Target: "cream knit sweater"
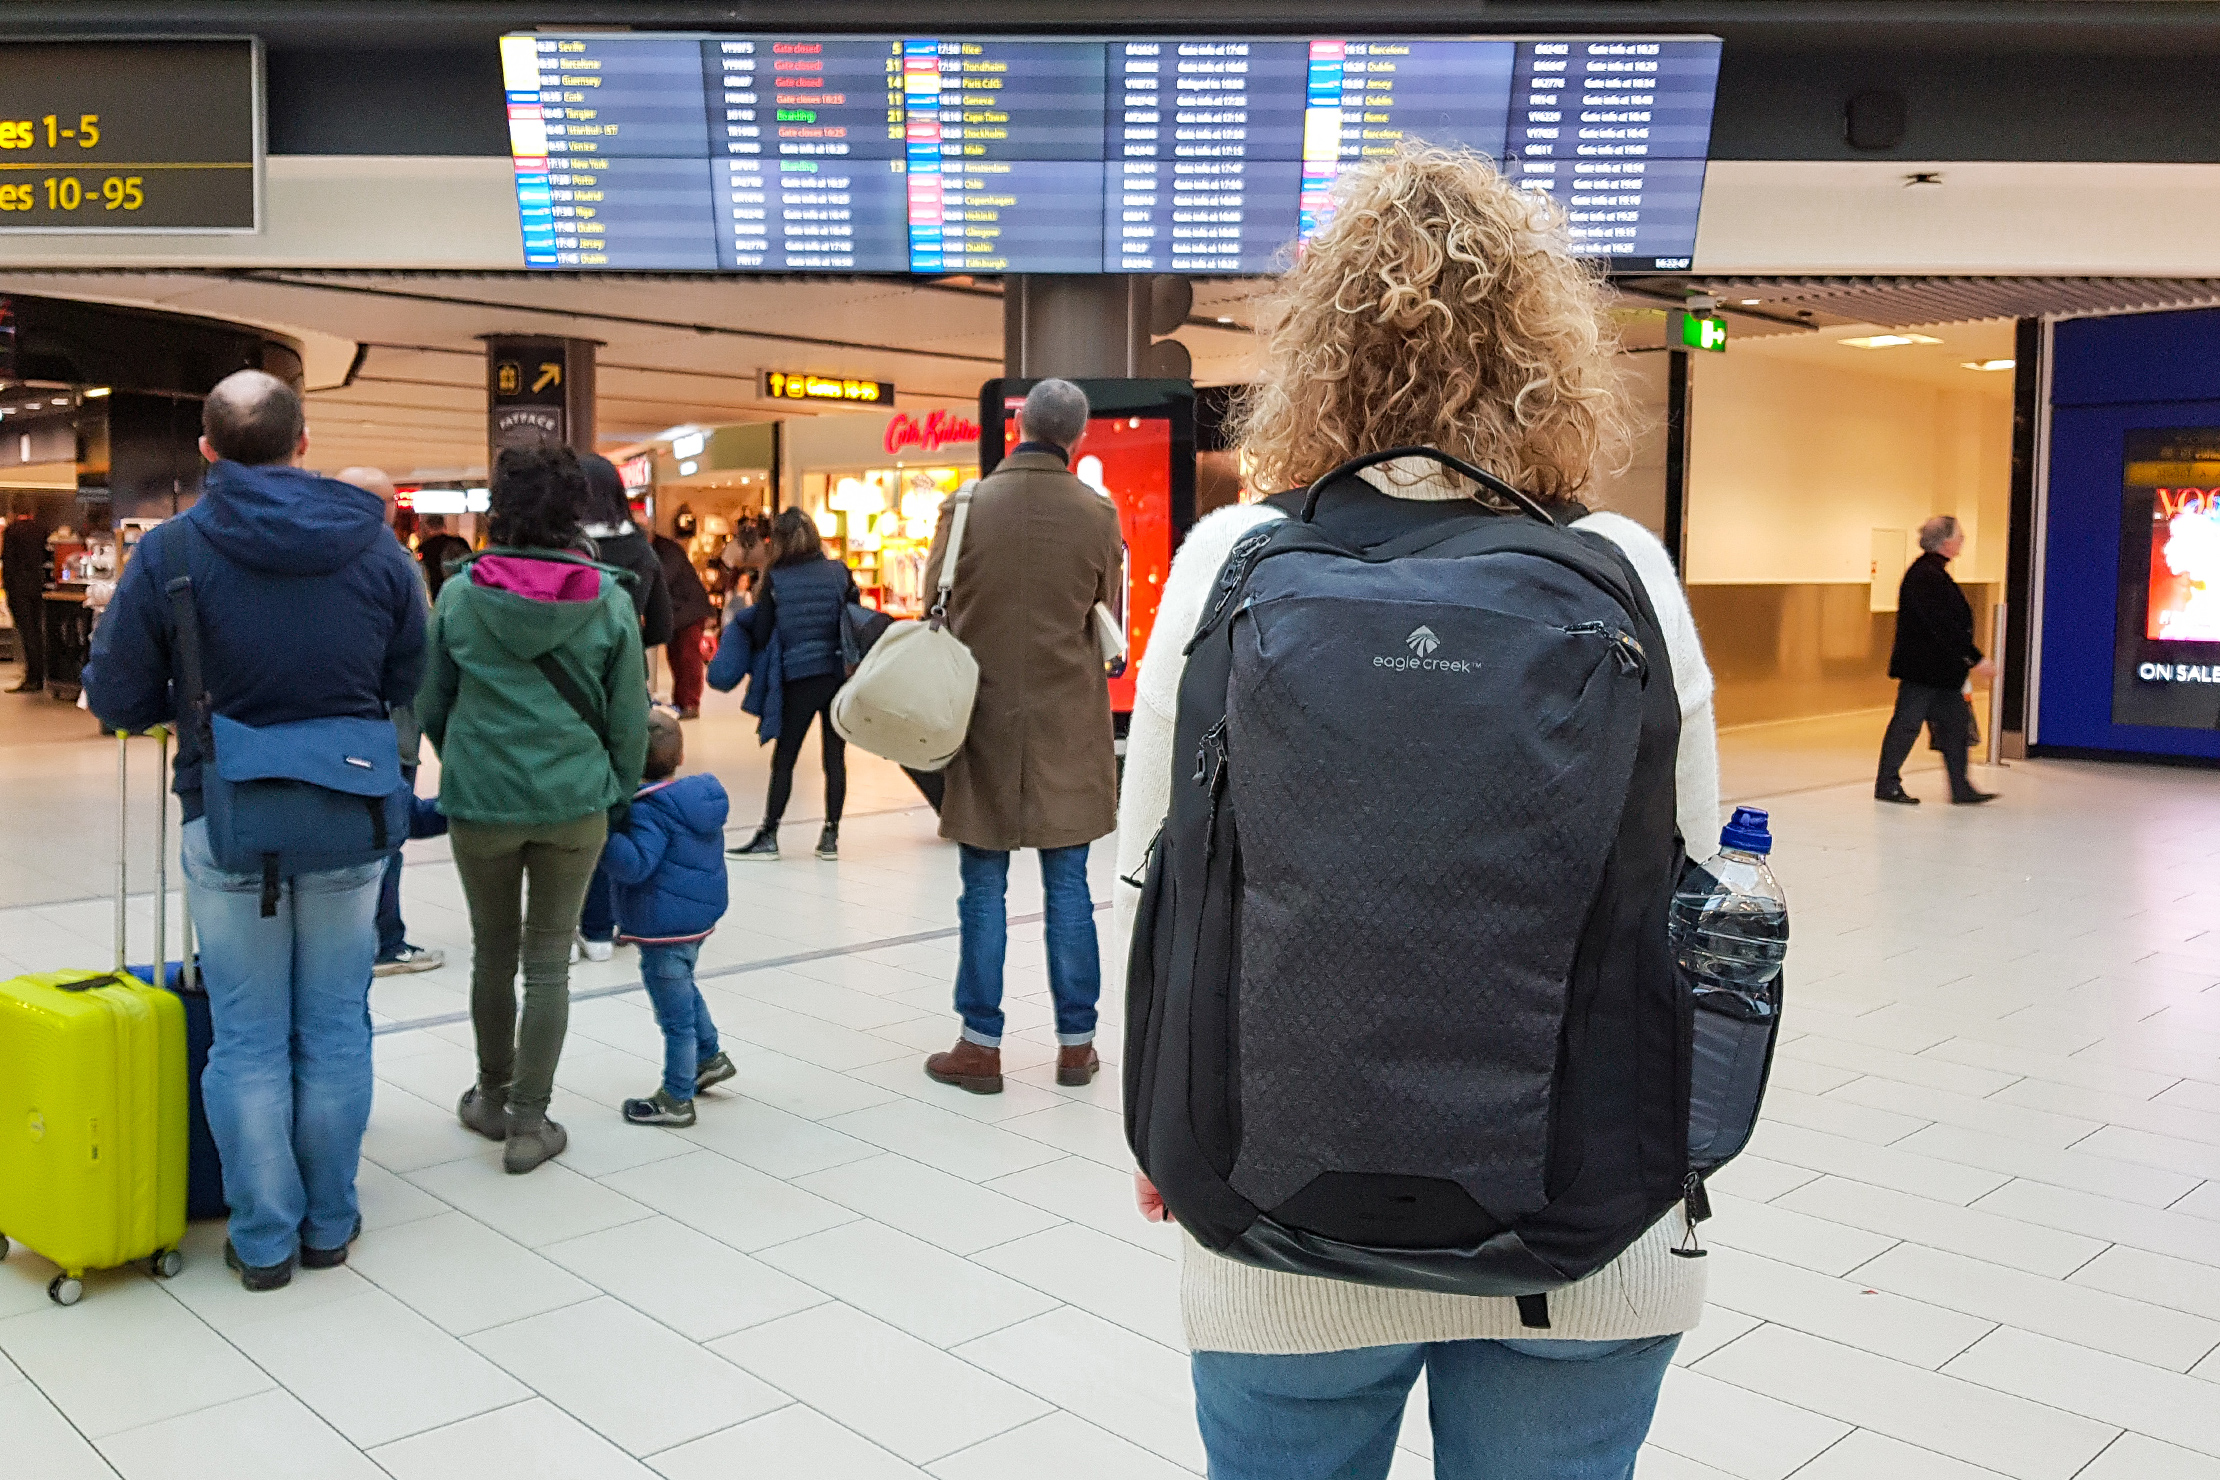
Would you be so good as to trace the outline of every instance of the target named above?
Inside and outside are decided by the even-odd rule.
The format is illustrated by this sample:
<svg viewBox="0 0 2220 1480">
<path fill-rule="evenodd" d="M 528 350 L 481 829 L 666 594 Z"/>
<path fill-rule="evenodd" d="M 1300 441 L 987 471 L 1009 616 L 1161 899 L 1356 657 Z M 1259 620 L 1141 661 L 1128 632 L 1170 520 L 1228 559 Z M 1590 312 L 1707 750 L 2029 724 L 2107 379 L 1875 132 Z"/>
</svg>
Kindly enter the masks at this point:
<svg viewBox="0 0 2220 1480">
<path fill-rule="evenodd" d="M 1318 1353 L 1381 1345 L 1467 1339 L 1535 1338 L 1616 1340 L 1683 1332 L 1699 1323 L 1704 1299 L 1706 1260 L 1674 1258 L 1670 1251 L 1686 1231 L 1677 1209 L 1654 1225 L 1616 1260 L 1587 1279 L 1549 1296 L 1551 1327 L 1545 1332 L 1522 1327 L 1514 1301 L 1384 1288 L 1260 1269 L 1217 1256 L 1188 1238 L 1183 1245 L 1182 1310 L 1188 1343 L 1197 1350 L 1271 1354 Z M 1187 645 L 1230 548 L 1244 532 L 1281 514 L 1249 504 L 1219 511 L 1196 524 L 1175 558 L 1137 678 L 1119 820 L 1116 905 L 1117 939 L 1129 940 L 1139 891 L 1121 880 L 1136 875 L 1168 811 L 1177 695 Z M 1708 855 L 1720 824 L 1712 679 L 1687 601 L 1663 547 L 1645 528 L 1621 516 L 1599 512 L 1575 526 L 1601 533 L 1629 556 L 1656 610 L 1666 643 L 1682 719 L 1676 774 L 1678 821 L 1692 853 Z M 1392 496 L 1436 500 L 1465 496 L 1464 482 L 1428 460 L 1416 458 L 1361 474 Z"/>
</svg>

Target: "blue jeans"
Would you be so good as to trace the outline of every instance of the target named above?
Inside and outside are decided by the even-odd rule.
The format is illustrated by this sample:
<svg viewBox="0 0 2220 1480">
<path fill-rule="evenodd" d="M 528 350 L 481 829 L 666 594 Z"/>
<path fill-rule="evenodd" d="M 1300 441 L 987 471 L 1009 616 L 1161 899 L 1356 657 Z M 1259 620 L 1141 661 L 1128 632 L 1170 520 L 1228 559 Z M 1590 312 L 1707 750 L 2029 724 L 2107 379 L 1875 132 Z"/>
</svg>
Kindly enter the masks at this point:
<svg viewBox="0 0 2220 1480">
<path fill-rule="evenodd" d="M 1090 1043 L 1095 1035 L 1100 984 L 1099 949 L 1086 870 L 1089 844 L 1040 851 L 1046 915 L 1046 944 L 1058 1042 L 1068 1047 Z M 960 845 L 960 870 L 963 890 L 958 907 L 961 936 L 955 1005 L 964 1022 L 963 1038 L 987 1047 L 998 1047 L 1005 1027 L 1001 1005 L 1007 942 L 1006 894 L 1010 852 Z"/>
<path fill-rule="evenodd" d="M 614 900 L 614 887 L 604 862 L 597 864 L 589 882 L 582 908 L 578 934 L 586 940 L 605 943 L 614 941 L 617 931 Z"/>
<path fill-rule="evenodd" d="M 384 960 L 397 954 L 407 942 L 400 902 L 403 861 L 402 849 L 396 847 L 386 860 L 377 903 L 376 923 L 379 959 Z M 415 839 L 445 835 L 448 830 L 446 819 L 437 809 L 436 799 L 412 798 L 412 812 L 409 837 Z M 404 768 L 404 776 L 413 787 L 413 769 Z"/>
<path fill-rule="evenodd" d="M 261 876 L 221 871 L 209 851 L 206 820 L 195 820 L 183 829 L 183 860 L 215 1035 L 202 1084 L 208 1119 L 222 1158 L 231 1240 L 241 1262 L 263 1268 L 293 1258 L 302 1242 L 319 1249 L 341 1248 L 353 1234 L 359 1212 L 354 1180 L 373 1095 L 368 992 L 377 941 L 374 917 L 385 860 L 287 879 L 275 917 L 260 916 Z"/>
<path fill-rule="evenodd" d="M 377 958 L 382 960 L 397 953 L 406 943 L 406 934 L 400 908 L 400 890 L 403 861 L 402 851 L 396 848 L 383 863 L 375 917 Z"/>
<path fill-rule="evenodd" d="M 1191 1364 L 1210 1480 L 1378 1480 L 1387 1475 L 1409 1391 L 1422 1369 L 1427 1377 L 1437 1480 L 1628 1480 L 1651 1422 L 1660 1386 L 1680 1337 L 1671 1335 L 1625 1341 L 1473 1340 L 1366 1348 L 1316 1355 L 1258 1355 L 1198 1351 Z"/>
<path fill-rule="evenodd" d="M 695 1097 L 698 1064 L 720 1052 L 719 1038 L 708 1008 L 693 978 L 701 943 L 657 945 L 642 944 L 638 947 L 642 976 L 665 1047 L 663 1089 L 674 1100 L 689 1101 Z"/>
</svg>

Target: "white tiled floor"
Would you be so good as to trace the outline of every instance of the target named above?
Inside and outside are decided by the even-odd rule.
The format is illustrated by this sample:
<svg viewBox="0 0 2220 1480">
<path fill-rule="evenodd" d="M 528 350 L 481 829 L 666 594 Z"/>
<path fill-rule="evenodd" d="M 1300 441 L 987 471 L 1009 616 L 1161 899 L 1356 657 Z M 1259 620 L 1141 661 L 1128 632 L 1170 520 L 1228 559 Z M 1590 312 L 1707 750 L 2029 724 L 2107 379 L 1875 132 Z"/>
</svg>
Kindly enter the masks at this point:
<svg viewBox="0 0 2220 1480">
<path fill-rule="evenodd" d="M 654 1084 L 659 1042 L 624 955 L 576 970 L 577 1002 L 556 1101 L 573 1147 L 556 1165 L 516 1179 L 451 1114 L 470 1073 L 465 916 L 443 844 L 413 844 L 406 899 L 414 938 L 449 949 L 450 967 L 377 985 L 379 1090 L 361 1183 L 368 1230 L 347 1270 L 302 1275 L 282 1294 L 247 1297 L 220 1266 L 221 1227 L 196 1227 L 179 1280 L 101 1274 L 71 1311 L 45 1301 L 46 1262 L 20 1250 L 0 1267 L 0 1470 L 41 1480 L 332 1477 L 702 1480 L 725 1475 L 1162 1480 L 1202 1468 L 1177 1320 L 1177 1235 L 1132 1213 L 1113 1072 L 1083 1091 L 1056 1087 L 1037 924 L 1014 929 L 1008 1092 L 985 1100 L 928 1083 L 917 1060 L 951 1040 L 953 861 L 897 772 L 857 758 L 842 862 L 735 866 L 735 908 L 704 957 L 704 986 L 741 1074 L 684 1134 L 622 1126 L 613 1101 Z M 1790 1010 L 1765 1124 L 1748 1155 L 1716 1180 L 1710 1310 L 1669 1377 L 1640 1480 L 2220 1480 L 2220 797 L 2201 773 L 2029 763 L 1991 777 L 2007 798 L 1982 811 L 1874 809 L 1835 722 L 1802 755 L 1792 726 L 1724 737 L 1730 796 L 1773 787 L 1780 872 L 1793 898 Z M 0 714 L 0 794 L 38 792 L 38 807 L 0 819 L 0 972 L 107 960 L 108 907 L 37 874 L 57 816 L 104 816 L 114 752 L 93 741 L 13 741 Z M 690 732 L 752 818 L 763 762 L 741 724 L 718 709 Z M 1431 1472 L 1423 1423 L 1408 1424 L 1395 1480 Z M 803 775 L 790 841 L 803 842 L 815 778 Z M 1013 911 L 1038 910 L 1038 881 L 1018 869 Z M 1113 988 L 1104 1047 L 1119 1047 Z"/>
</svg>

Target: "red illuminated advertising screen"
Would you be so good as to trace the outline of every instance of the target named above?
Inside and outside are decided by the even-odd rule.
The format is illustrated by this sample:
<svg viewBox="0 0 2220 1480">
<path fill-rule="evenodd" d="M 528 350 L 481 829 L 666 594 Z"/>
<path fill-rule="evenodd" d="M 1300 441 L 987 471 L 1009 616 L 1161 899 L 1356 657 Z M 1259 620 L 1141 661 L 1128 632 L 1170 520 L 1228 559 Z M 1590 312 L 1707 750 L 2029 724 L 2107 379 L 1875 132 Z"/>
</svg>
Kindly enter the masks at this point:
<svg viewBox="0 0 2220 1480">
<path fill-rule="evenodd" d="M 1096 412 L 1070 463 L 1073 473 L 1112 501 L 1118 510 L 1126 554 L 1124 617 L 1129 661 L 1110 682 L 1111 709 L 1120 715 L 1132 712 L 1138 665 L 1149 639 L 1174 552 L 1193 516 L 1192 391 L 1183 382 L 1079 380 Z M 981 442 L 983 471 L 1016 441 L 1015 416 L 1030 381 L 991 382 L 981 400 L 999 400 L 1002 415 Z"/>
<path fill-rule="evenodd" d="M 2220 642 L 2220 488 L 2154 488 L 2145 637 L 2175 642 Z"/>
<path fill-rule="evenodd" d="M 2204 729 L 2220 724 L 2220 428 L 2130 429 L 2125 438 L 2112 716 L 2114 723 Z"/>
</svg>

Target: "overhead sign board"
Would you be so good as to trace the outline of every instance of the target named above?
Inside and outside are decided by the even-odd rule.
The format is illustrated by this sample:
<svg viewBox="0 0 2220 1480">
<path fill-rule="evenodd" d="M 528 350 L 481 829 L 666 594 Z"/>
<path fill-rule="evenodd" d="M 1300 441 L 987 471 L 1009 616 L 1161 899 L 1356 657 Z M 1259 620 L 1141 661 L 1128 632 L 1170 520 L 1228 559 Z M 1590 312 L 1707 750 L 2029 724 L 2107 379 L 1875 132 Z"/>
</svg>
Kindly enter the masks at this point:
<svg viewBox="0 0 2220 1480">
<path fill-rule="evenodd" d="M 894 402 L 895 388 L 894 383 L 813 374 L 802 372 L 770 370 L 761 374 L 761 394 L 769 399 L 838 402 L 850 404 L 886 406 Z"/>
<path fill-rule="evenodd" d="M 1358 30 L 1330 35 L 868 33 L 519 31 L 499 42 L 524 261 L 528 268 L 776 272 L 1269 274 L 1331 220 L 1339 174 L 1415 141 L 1468 148 L 1495 160 L 1516 185 L 1558 202 L 1572 249 L 1627 271 L 1678 271 L 1692 266 L 1722 42 L 1706 36 L 1416 36 Z"/>
<path fill-rule="evenodd" d="M 263 93 L 259 44 L 251 38 L 0 42 L 0 233 L 252 233 L 259 228 L 259 178 L 263 147 Z"/>
</svg>

